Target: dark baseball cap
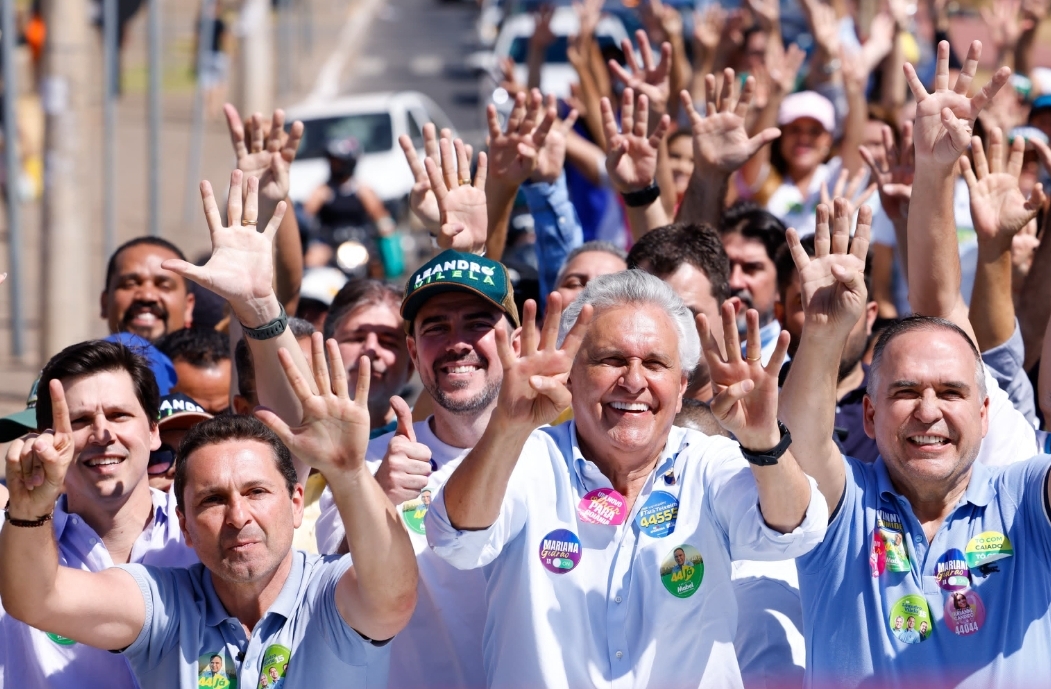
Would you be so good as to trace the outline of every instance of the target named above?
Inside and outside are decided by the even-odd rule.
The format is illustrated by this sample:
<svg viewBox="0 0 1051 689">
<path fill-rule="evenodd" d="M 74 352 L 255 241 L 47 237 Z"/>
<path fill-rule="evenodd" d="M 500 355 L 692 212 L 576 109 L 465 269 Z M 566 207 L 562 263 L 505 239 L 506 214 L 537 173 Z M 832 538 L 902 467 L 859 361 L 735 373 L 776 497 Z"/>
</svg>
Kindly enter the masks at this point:
<svg viewBox="0 0 1051 689">
<path fill-rule="evenodd" d="M 519 315 L 514 300 L 513 288 L 507 271 L 501 263 L 485 257 L 451 250 L 446 250 L 426 263 L 411 275 L 406 286 L 406 294 L 401 305 L 401 314 L 405 322 L 405 327 L 408 331 L 416 315 L 425 302 L 432 297 L 449 292 L 464 292 L 477 295 L 506 313 L 516 328 L 520 323 Z"/>
<path fill-rule="evenodd" d="M 1034 99 L 1031 108 L 1030 117 L 1039 110 L 1051 108 L 1051 94 L 1045 94 Z"/>
<path fill-rule="evenodd" d="M 161 429 L 174 430 L 186 430 L 203 421 L 214 417 L 209 413 L 194 400 L 183 393 L 176 392 L 161 397 L 158 416 L 158 425 Z"/>
<path fill-rule="evenodd" d="M 7 416 L 0 418 L 0 443 L 7 443 L 37 429 L 36 409 L 39 380 L 38 376 L 33 382 L 27 398 L 25 409 Z"/>
</svg>

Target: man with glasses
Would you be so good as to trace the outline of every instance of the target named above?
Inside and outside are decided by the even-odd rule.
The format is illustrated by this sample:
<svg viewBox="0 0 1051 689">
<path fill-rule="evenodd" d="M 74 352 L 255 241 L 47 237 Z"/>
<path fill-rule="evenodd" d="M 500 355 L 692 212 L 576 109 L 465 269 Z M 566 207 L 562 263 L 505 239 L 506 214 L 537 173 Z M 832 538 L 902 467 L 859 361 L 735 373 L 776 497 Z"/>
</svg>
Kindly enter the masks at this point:
<svg viewBox="0 0 1051 689">
<path fill-rule="evenodd" d="M 151 488 L 167 492 L 174 481 L 177 450 L 182 439 L 189 430 L 202 421 L 213 418 L 203 407 L 187 395 L 180 393 L 172 393 L 161 398 L 158 421 L 161 444 L 157 450 L 151 451 L 147 470 Z"/>
</svg>

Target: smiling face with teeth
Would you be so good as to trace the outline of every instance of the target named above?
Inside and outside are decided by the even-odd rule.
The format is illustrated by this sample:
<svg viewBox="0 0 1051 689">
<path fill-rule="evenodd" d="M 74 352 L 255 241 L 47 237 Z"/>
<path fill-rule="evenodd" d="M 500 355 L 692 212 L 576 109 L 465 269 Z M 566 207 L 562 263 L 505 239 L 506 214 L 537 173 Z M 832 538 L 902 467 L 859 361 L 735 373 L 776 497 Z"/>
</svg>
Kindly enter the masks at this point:
<svg viewBox="0 0 1051 689">
<path fill-rule="evenodd" d="M 573 395 L 573 408 L 580 445 L 585 456 L 605 471 L 618 474 L 649 466 L 663 449 L 687 384 L 687 377 L 680 366 L 678 334 L 671 317 L 657 306 L 649 304 L 628 304 L 599 310 L 594 315 L 573 365 L 568 385 Z"/>
<path fill-rule="evenodd" d="M 970 471 L 988 427 L 988 399 L 978 382 L 975 355 L 961 335 L 943 328 L 913 330 L 899 335 L 885 345 L 873 395 L 864 398 L 865 432 L 875 440 L 892 479 L 904 493 L 948 495 L 954 488 L 966 485 Z"/>
<path fill-rule="evenodd" d="M 110 333 L 130 332 L 154 342 L 167 333 L 190 325 L 194 306 L 194 297 L 183 278 L 160 267 L 162 261 L 180 257 L 167 248 L 150 244 L 138 244 L 122 250 L 115 259 L 113 274 L 101 297 L 101 317 L 107 320 Z"/>
</svg>

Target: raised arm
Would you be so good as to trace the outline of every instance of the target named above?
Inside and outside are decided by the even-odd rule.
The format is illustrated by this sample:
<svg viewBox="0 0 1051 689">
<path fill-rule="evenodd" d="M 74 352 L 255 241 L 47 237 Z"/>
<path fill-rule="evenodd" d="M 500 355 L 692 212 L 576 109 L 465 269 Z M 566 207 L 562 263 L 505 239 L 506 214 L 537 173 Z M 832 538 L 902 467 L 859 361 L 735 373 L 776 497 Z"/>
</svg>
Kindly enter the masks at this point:
<svg viewBox="0 0 1051 689">
<path fill-rule="evenodd" d="M 974 122 L 984 106 L 1006 82 L 1011 72 L 1005 66 L 972 98 L 968 98 L 967 93 L 975 74 L 981 53 L 981 42 L 975 41 L 971 44 L 964 67 L 954 85 L 950 87 L 948 41 L 939 43 L 934 92 L 928 93 L 911 64 L 904 65 L 906 77 L 917 102 L 917 113 L 914 128 L 915 161 L 914 198 L 924 199 L 922 203 L 911 203 L 908 220 L 908 252 L 911 257 L 924 256 L 924 261 L 911 260 L 909 266 L 909 301 L 915 314 L 947 318 L 973 336 L 965 304 L 960 293 L 961 276 L 953 204 L 955 171 L 960 157 L 970 143 Z"/>
<path fill-rule="evenodd" d="M 536 327 L 536 304 L 531 300 L 526 302 L 523 312 L 520 346 L 516 354 L 505 329 L 496 328 L 497 345 L 504 373 L 498 401 L 483 436 L 451 476 L 443 489 L 446 510 L 453 527 L 462 530 L 480 530 L 488 528 L 497 520 L 510 478 L 527 439 L 533 430 L 554 420 L 571 403 L 571 395 L 565 384 L 591 315 L 591 306 L 585 306 L 577 322 L 558 348 L 557 339 L 562 309 L 561 297 L 556 291 L 548 297 L 545 321 L 541 332 Z"/>
<path fill-rule="evenodd" d="M 1034 254 L 1029 272 L 1023 283 L 1018 305 L 1018 317 L 1025 350 L 1024 368 L 1030 370 L 1040 356 L 1041 346 L 1047 325 L 1051 320 L 1051 242 L 1049 230 L 1051 226 L 1051 216 L 1046 207 L 1038 216 L 1038 235 L 1042 238 Z M 1045 170 L 1051 171 L 1051 148 L 1035 139 L 1032 143 L 1037 151 Z"/>
<path fill-rule="evenodd" d="M 46 393 L 51 395 L 55 428 L 12 442 L 6 457 L 6 480 L 10 495 L 5 524 L 0 531 L 0 598 L 7 613 L 30 626 L 105 650 L 124 649 L 136 639 L 145 622 L 146 606 L 138 586 L 130 574 L 118 568 L 89 572 L 60 566 L 52 522 L 45 521 L 33 526 L 19 525 L 19 520 L 32 524 L 53 513 L 55 503 L 62 492 L 67 469 L 74 459 L 74 442 L 70 418 L 61 381 L 52 380 Z"/>
<path fill-rule="evenodd" d="M 414 551 L 396 510 L 366 466 L 364 459 L 369 439 L 370 423 L 367 403 L 370 379 L 369 357 L 361 357 L 354 400 L 350 400 L 346 372 L 335 339 L 327 342 L 328 362 L 321 334 L 315 333 L 312 339 L 314 387 L 309 384 L 286 350 L 280 352 L 280 362 L 290 388 L 294 390 L 304 411 L 301 423 L 293 428 L 270 410 L 257 410 L 257 416 L 278 435 L 291 452 L 322 473 L 330 487 L 345 528 L 348 548 L 354 564 L 341 578 L 336 588 L 336 605 L 345 622 L 367 638 L 382 640 L 391 638 L 407 624 L 415 607 L 418 572 Z"/>
<path fill-rule="evenodd" d="M 804 471 L 815 479 L 831 510 L 839 503 L 845 486 L 845 470 L 841 455 L 833 440 L 839 364 L 845 344 L 853 327 L 864 314 L 867 295 L 864 279 L 865 256 L 868 249 L 872 210 L 866 206 L 861 207 L 856 231 L 851 241 L 850 225 L 852 216 L 845 199 L 835 199 L 834 230 L 830 233 L 829 207 L 818 205 L 814 258 L 809 257 L 801 245 L 798 233 L 793 229 L 788 230 L 788 243 L 799 278 L 805 319 L 800 341 L 780 397 L 779 416 L 792 433 L 794 453 Z"/>
<path fill-rule="evenodd" d="M 869 168 L 879 193 L 881 206 L 894 227 L 896 243 L 903 268 L 908 276 L 908 257 L 907 224 L 915 169 L 914 165 L 913 122 L 906 122 L 903 127 L 900 148 L 895 145 L 892 129 L 884 124 L 882 131 L 883 158 L 878 161 L 867 147 L 862 147 L 859 152 Z"/>
</svg>

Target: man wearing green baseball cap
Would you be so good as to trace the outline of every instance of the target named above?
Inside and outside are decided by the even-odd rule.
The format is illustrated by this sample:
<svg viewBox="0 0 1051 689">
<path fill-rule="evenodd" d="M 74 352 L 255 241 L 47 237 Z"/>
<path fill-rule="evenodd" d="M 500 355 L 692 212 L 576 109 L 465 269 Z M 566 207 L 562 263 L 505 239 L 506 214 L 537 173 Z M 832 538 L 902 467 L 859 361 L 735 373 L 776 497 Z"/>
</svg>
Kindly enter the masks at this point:
<svg viewBox="0 0 1051 689">
<path fill-rule="evenodd" d="M 39 381 L 39 376 L 33 382 L 28 395 L 25 409 L 0 418 L 0 443 L 6 443 L 16 439 L 37 429 L 36 412 L 37 392 Z"/>
</svg>

